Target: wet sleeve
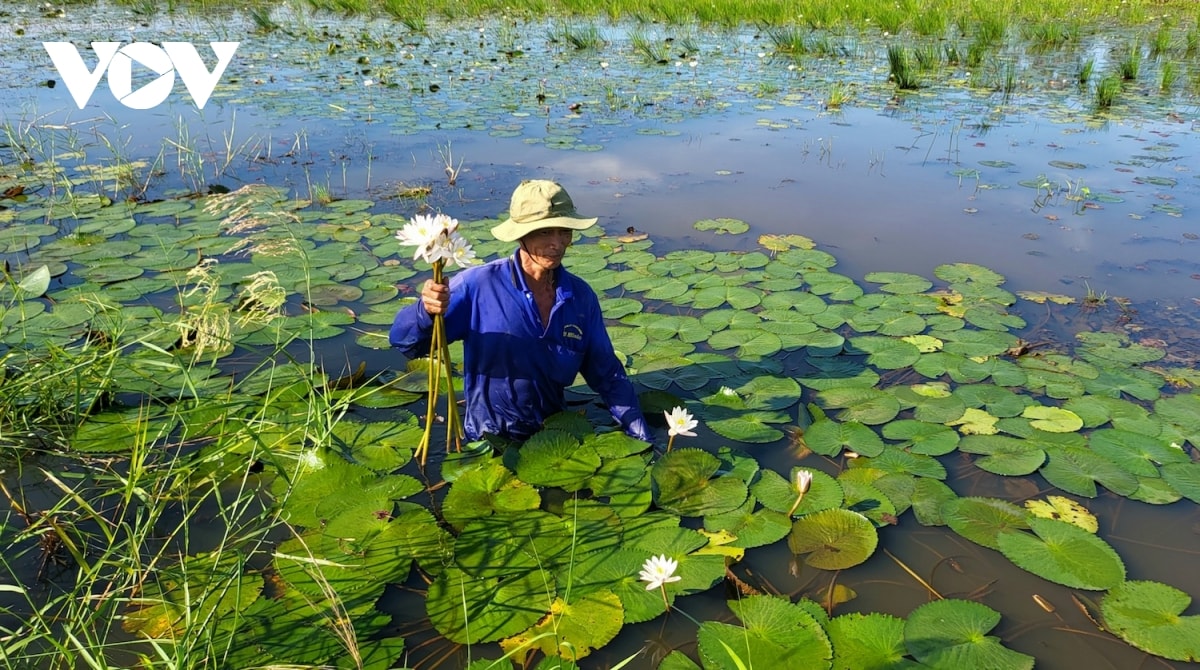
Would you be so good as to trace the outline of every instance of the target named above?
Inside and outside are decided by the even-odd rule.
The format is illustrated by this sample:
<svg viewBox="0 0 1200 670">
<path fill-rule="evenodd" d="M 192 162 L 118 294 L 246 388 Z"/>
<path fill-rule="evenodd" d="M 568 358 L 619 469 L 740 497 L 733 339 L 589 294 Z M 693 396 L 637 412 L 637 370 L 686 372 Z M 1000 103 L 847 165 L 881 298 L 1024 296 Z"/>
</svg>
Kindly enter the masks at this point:
<svg viewBox="0 0 1200 670">
<path fill-rule="evenodd" d="M 397 348 L 409 359 L 428 356 L 432 338 L 433 318 L 426 311 L 422 301 L 418 299 L 415 303 L 409 305 L 398 311 L 389 334 L 389 341 L 392 347 Z M 451 342 L 466 338 L 470 323 L 470 287 L 468 283 L 459 280 L 459 274 L 450 280 L 451 297 L 445 318 L 447 336 Z"/>
<path fill-rule="evenodd" d="M 589 386 L 597 392 L 607 405 L 612 415 L 620 424 L 628 435 L 647 442 L 653 439 L 640 408 L 635 388 L 627 376 L 623 366 L 616 356 L 601 314 L 598 303 L 594 303 L 588 318 L 588 325 L 585 331 L 588 337 L 587 350 L 583 366 L 581 371 Z"/>
</svg>

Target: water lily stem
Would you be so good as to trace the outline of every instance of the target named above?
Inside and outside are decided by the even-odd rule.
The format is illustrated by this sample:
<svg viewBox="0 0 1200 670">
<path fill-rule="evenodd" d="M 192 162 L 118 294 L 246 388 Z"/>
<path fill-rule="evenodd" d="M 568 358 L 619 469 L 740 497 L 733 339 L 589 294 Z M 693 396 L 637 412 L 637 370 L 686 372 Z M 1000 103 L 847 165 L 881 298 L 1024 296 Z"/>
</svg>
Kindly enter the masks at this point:
<svg viewBox="0 0 1200 670">
<path fill-rule="evenodd" d="M 665 588 L 665 583 L 660 584 L 660 590 L 662 594 L 664 602 L 665 609 L 665 613 L 669 613 L 670 609 L 670 606 L 667 594 Z"/>
<path fill-rule="evenodd" d="M 804 493 L 800 493 L 793 504 L 788 513 L 789 518 L 795 512 L 800 505 L 804 497 Z"/>
<path fill-rule="evenodd" d="M 668 440 L 668 444 L 666 448 L 666 452 L 670 452 L 672 448 L 674 439 L 675 439 L 675 435 L 671 434 L 673 435 L 670 435 Z"/>
</svg>

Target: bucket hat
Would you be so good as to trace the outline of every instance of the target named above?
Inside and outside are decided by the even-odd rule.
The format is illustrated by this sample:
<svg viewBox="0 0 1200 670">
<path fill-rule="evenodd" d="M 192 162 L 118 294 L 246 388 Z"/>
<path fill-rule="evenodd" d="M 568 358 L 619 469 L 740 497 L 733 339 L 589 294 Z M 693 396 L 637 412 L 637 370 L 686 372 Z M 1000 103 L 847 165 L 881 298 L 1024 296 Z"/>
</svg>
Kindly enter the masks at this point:
<svg viewBox="0 0 1200 670">
<path fill-rule="evenodd" d="M 511 200 L 508 219 L 490 230 L 496 239 L 507 242 L 515 241 L 532 232 L 547 228 L 564 228 L 574 230 L 583 230 L 595 224 L 598 219 L 582 217 L 576 212 L 571 198 L 561 184 L 548 180 L 525 180 L 514 190 Z"/>
</svg>

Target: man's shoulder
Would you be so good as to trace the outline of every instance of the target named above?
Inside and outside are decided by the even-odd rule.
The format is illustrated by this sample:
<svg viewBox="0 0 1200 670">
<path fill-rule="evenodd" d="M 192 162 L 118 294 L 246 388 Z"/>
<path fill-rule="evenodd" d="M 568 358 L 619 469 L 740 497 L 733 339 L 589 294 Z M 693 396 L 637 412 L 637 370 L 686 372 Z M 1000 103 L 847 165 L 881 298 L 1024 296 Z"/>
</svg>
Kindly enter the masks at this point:
<svg viewBox="0 0 1200 670">
<path fill-rule="evenodd" d="M 491 281 L 496 276 L 505 274 L 508 271 L 509 261 L 508 257 L 501 257 L 479 265 L 475 265 L 465 268 L 456 274 L 462 282 L 474 283 Z"/>
<path fill-rule="evenodd" d="M 587 282 L 578 276 L 563 268 L 561 270 L 560 281 L 569 288 L 574 298 L 598 302 L 597 294 Z"/>
</svg>

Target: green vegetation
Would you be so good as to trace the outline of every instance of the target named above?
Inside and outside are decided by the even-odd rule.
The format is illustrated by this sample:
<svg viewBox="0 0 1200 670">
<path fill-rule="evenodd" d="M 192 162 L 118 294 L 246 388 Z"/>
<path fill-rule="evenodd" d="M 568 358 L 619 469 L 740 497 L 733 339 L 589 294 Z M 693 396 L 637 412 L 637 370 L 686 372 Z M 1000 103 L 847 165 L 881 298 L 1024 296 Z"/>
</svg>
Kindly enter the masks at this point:
<svg viewBox="0 0 1200 670">
<path fill-rule="evenodd" d="M 937 578 L 962 566 L 932 550 L 916 571 L 880 543 L 913 523 L 1054 585 L 1094 593 L 1114 645 L 1182 661 L 1200 654 L 1200 626 L 1168 575 L 1139 575 L 1074 499 L 1120 498 L 1131 506 L 1199 503 L 1200 377 L 1150 332 L 1104 325 L 1033 345 L 1025 315 L 1065 325 L 1124 303 L 1084 284 L 1083 296 L 1006 290 L 1004 276 L 974 263 L 942 263 L 930 278 L 899 272 L 839 273 L 837 258 L 800 234 L 745 237 L 754 223 L 727 217 L 695 221 L 695 240 L 733 240 L 730 247 L 668 249 L 645 236 L 582 238 L 567 260 L 600 291 L 610 334 L 639 387 L 651 422 L 678 406 L 699 420 L 698 437 L 670 439 L 670 454 L 611 431 L 592 402 L 556 418 L 521 448 L 477 442 L 422 469 L 412 455 L 430 420 L 428 362 L 368 371 L 371 350 L 384 350 L 390 318 L 430 268 L 397 255 L 398 213 L 456 203 L 473 172 L 447 138 L 429 140 L 437 185 L 384 187 L 400 204 L 348 198 L 347 156 L 317 167 L 306 134 L 240 140 L 233 126 L 212 137 L 183 119 L 155 155 L 131 155 L 128 129 L 7 119 L 0 155 L 0 440 L 0 668 L 327 666 L 384 669 L 420 653 L 381 608 L 389 585 L 400 585 L 442 643 L 461 645 L 470 668 L 529 666 L 596 655 L 631 625 L 687 612 L 689 597 L 724 587 L 737 594 L 719 620 L 699 622 L 657 668 L 875 667 L 914 661 L 933 667 L 1029 668 L 1035 660 L 993 634 L 1002 614 L 983 603 L 992 575 L 952 596 Z M 643 114 L 656 123 L 725 103 L 710 61 L 778 68 L 771 79 L 740 79 L 735 96 L 824 98 L 826 108 L 897 100 L 895 89 L 962 87 L 963 67 L 1007 100 L 1031 80 L 1010 56 L 1016 36 L 1057 49 L 1078 41 L 1078 32 L 1006 27 L 998 16 L 1071 27 L 1111 4 L 909 5 L 818 2 L 799 15 L 785 3 L 595 5 L 420 3 L 311 0 L 316 11 L 388 17 L 408 30 L 324 32 L 265 5 L 247 9 L 246 27 L 304 53 L 346 57 L 318 101 L 348 127 L 373 129 L 378 99 L 412 102 L 386 118 L 389 133 L 428 132 L 456 126 L 568 152 L 605 149 L 573 124 Z M 1072 216 L 1117 197 L 1079 179 L 1041 176 L 1016 183 L 1035 189 L 1035 210 L 1068 200 Z M 878 588 L 890 558 L 898 580 L 930 602 L 895 612 L 847 613 L 856 588 Z M 890 78 L 807 78 L 823 59 L 879 57 L 861 36 L 900 32 L 887 46 Z M 527 67 L 519 16 L 536 13 L 560 20 L 535 29 L 571 67 Z M 490 58 L 519 75 L 488 86 L 502 95 L 464 113 L 450 94 L 477 95 L 467 71 Z M 691 11 L 704 23 L 730 28 L 761 21 L 761 42 L 728 56 L 693 26 Z M 787 545 L 800 576 L 786 598 L 755 563 L 764 547 Z M 445 16 L 506 12 L 508 18 L 453 44 L 440 44 Z M 991 494 L 958 495 L 949 478 L 1023 487 L 1024 507 Z M 227 100 L 250 92 L 291 111 L 310 112 L 264 83 L 236 82 L 218 92 Z M 679 578 L 648 592 L 636 573 L 652 555 L 677 563 Z M 1120 72 L 1096 84 L 1093 107 L 1103 112 L 1138 82 Z M 506 254 L 483 219 L 462 224 L 482 258 Z M 624 23 L 604 40 L 593 18 L 626 11 L 644 23 Z M 464 55 L 434 73 L 412 73 L 427 53 Z M 1012 169 L 1012 163 L 986 161 L 950 174 L 981 186 L 983 168 Z M 1162 90 L 1179 75 L 1167 40 L 1158 55 Z M 1091 624 L 1057 620 L 1056 633 L 1099 636 Z M 222 185 L 267 175 L 293 190 Z M 225 5 L 136 3 L 137 13 Z M 1132 184 L 1171 188 L 1175 178 L 1137 174 Z M 1122 16 L 1162 15 L 1160 6 L 1133 3 Z M 566 89 L 583 101 L 565 113 L 553 93 Z M 785 449 L 797 463 L 777 471 L 767 463 Z M 670 134 L 664 123 L 637 127 L 637 134 Z M 640 668 L 650 654 L 607 664 Z M 1078 72 L 1081 85 L 1094 79 L 1091 59 Z M 831 138 L 818 141 L 823 161 L 834 151 Z M 1052 159 L 1067 174 L 1084 166 Z M 874 559 L 869 580 L 854 569 Z"/>
</svg>

